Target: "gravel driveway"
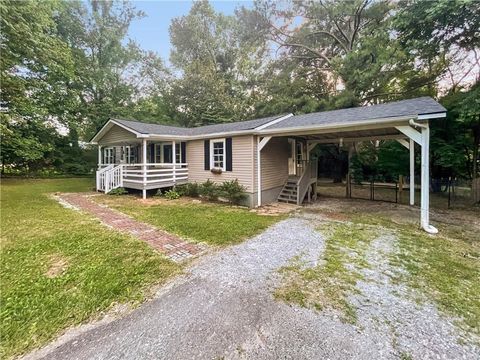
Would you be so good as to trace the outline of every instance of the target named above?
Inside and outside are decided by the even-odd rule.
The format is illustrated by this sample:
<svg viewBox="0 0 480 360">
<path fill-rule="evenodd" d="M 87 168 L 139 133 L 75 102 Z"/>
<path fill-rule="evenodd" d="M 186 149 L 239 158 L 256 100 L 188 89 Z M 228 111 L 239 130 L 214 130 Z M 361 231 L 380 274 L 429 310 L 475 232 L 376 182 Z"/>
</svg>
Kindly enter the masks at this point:
<svg viewBox="0 0 480 360">
<path fill-rule="evenodd" d="M 48 350 L 32 354 L 31 358 L 66 359 L 212 359 L 224 358 L 287 359 L 397 359 L 411 354 L 414 358 L 477 358 L 479 349 L 472 346 L 461 345 L 452 322 L 439 315 L 433 305 L 420 306 L 400 297 L 381 275 L 371 274 L 376 282 L 358 284 L 364 294 L 351 299 L 359 308 L 359 322 L 355 325 L 343 323 L 334 313 L 323 313 L 284 304 L 273 299 L 272 291 L 279 278 L 276 270 L 297 254 L 315 262 L 324 248 L 324 239 L 313 228 L 317 220 L 310 218 L 292 217 L 273 226 L 264 233 L 241 244 L 203 257 L 193 264 L 187 275 L 180 277 L 160 292 L 156 298 L 124 317 L 82 333 L 57 347 L 50 346 Z M 371 258 L 376 265 L 370 271 L 385 266 L 380 253 L 390 251 L 392 239 L 374 241 Z"/>
</svg>

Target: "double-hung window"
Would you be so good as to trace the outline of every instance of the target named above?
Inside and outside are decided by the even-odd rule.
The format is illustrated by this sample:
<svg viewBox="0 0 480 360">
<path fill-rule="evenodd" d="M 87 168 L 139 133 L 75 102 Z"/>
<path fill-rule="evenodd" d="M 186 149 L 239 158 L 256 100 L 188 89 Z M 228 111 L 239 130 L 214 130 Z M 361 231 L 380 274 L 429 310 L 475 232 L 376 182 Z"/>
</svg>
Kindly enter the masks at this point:
<svg viewBox="0 0 480 360">
<path fill-rule="evenodd" d="M 115 148 L 113 147 L 108 147 L 104 148 L 104 164 L 114 164 L 115 160 L 114 155 Z"/>
<path fill-rule="evenodd" d="M 133 146 L 123 146 L 122 149 L 122 154 L 121 159 L 123 163 L 131 164 L 135 163 L 136 155 L 136 148 Z"/>
<path fill-rule="evenodd" d="M 210 141 L 210 168 L 219 168 L 225 171 L 225 139 L 216 139 Z"/>
</svg>

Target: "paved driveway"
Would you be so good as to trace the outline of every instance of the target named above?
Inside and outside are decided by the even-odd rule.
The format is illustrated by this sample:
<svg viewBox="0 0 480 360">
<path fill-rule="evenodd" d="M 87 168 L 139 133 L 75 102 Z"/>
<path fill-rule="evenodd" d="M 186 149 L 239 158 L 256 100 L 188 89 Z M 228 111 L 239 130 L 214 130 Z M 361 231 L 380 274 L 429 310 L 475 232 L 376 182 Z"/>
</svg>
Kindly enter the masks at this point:
<svg viewBox="0 0 480 360">
<path fill-rule="evenodd" d="M 387 358 L 398 359 L 402 354 L 395 334 L 371 321 L 363 321 L 360 313 L 360 324 L 354 325 L 342 323 L 336 316 L 287 305 L 273 299 L 272 291 L 278 278 L 275 271 L 295 255 L 303 255 L 314 263 L 325 247 L 321 235 L 313 229 L 316 220 L 296 217 L 282 221 L 255 238 L 220 252 L 207 255 L 195 262 L 188 274 L 179 278 L 162 290 L 155 299 L 145 304 L 125 317 L 83 333 L 47 353 L 38 353 L 33 356 L 43 355 L 49 359 L 235 359 L 239 358 L 272 359 L 368 359 Z M 437 342 L 437 337 L 429 334 L 431 323 L 424 329 L 420 328 L 410 341 L 416 342 L 423 358 L 440 356 L 446 358 L 458 357 L 474 358 L 475 349 L 461 347 L 449 333 L 453 327 L 448 321 L 441 325 L 438 335 L 442 342 L 439 347 L 431 346 L 431 342 Z M 435 309 L 426 315 L 434 319 L 439 318 Z M 395 309 L 377 307 L 382 311 L 395 313 Z M 445 340 L 449 345 L 443 348 Z"/>
</svg>

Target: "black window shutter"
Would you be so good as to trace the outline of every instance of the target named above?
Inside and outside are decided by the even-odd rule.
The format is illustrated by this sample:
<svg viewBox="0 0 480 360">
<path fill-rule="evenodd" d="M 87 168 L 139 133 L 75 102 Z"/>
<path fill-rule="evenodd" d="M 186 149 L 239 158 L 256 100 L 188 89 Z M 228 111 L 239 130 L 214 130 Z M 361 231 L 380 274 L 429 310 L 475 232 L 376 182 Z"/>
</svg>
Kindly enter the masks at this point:
<svg viewBox="0 0 480 360">
<path fill-rule="evenodd" d="M 155 148 L 155 145 L 156 144 L 152 143 L 150 145 L 150 161 L 148 162 L 153 163 L 155 163 L 155 156 L 154 152 Z"/>
<path fill-rule="evenodd" d="M 116 164 L 116 154 L 117 148 L 115 147 L 113 147 L 113 163 Z"/>
<path fill-rule="evenodd" d="M 181 142 L 181 163 L 186 163 L 186 142 Z"/>
<path fill-rule="evenodd" d="M 204 169 L 206 170 L 210 170 L 210 140 L 205 140 L 204 143 Z"/>
<path fill-rule="evenodd" d="M 228 138 L 226 138 L 226 152 L 225 150 L 226 158 L 226 171 L 232 171 L 232 138 L 230 137 Z"/>
</svg>

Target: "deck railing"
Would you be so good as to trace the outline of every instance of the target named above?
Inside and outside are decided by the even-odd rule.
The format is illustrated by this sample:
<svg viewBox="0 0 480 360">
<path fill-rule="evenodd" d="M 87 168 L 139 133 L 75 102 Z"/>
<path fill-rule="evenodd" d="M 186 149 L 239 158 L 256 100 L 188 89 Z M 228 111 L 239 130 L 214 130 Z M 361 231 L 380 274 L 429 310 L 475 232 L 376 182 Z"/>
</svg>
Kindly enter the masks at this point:
<svg viewBox="0 0 480 360">
<path fill-rule="evenodd" d="M 297 183 L 297 204 L 300 205 L 303 201 L 312 184 L 316 183 L 317 179 L 318 169 L 318 160 L 302 160 L 299 164 L 302 170 L 301 175 Z"/>
<path fill-rule="evenodd" d="M 139 163 L 134 164 L 128 164 L 106 165 L 108 166 L 99 165 L 99 169 L 97 172 L 97 190 L 107 193 L 113 189 L 122 186 L 130 184 L 138 188 L 159 188 L 187 182 L 188 178 L 188 163 L 149 163 L 145 164 Z"/>
</svg>

